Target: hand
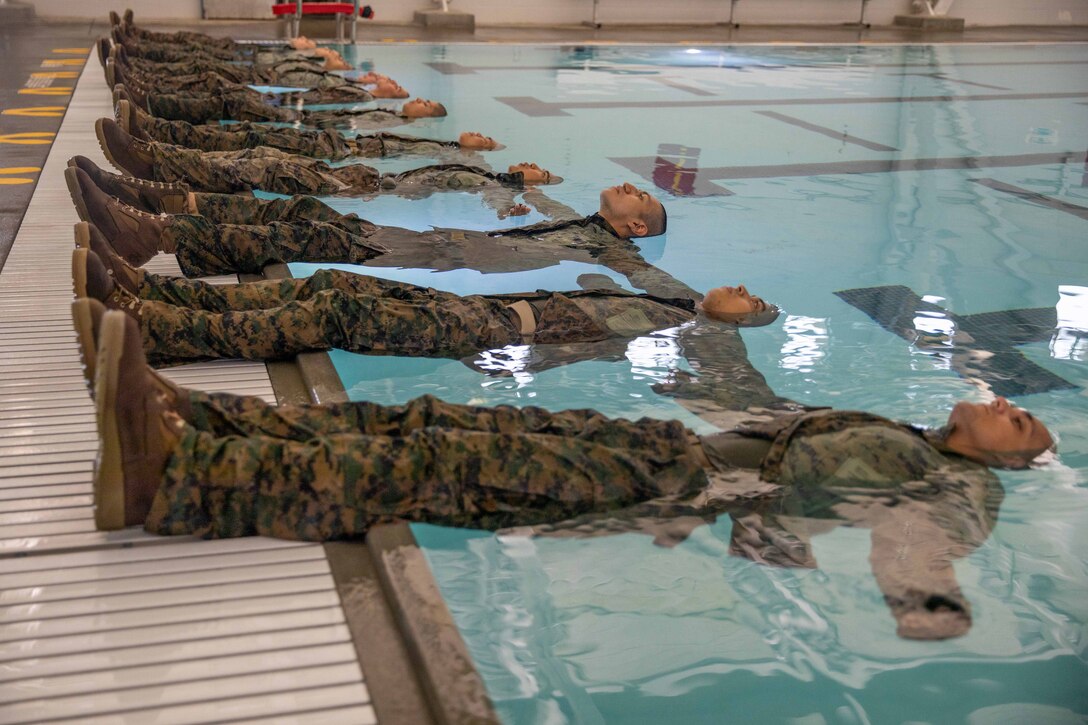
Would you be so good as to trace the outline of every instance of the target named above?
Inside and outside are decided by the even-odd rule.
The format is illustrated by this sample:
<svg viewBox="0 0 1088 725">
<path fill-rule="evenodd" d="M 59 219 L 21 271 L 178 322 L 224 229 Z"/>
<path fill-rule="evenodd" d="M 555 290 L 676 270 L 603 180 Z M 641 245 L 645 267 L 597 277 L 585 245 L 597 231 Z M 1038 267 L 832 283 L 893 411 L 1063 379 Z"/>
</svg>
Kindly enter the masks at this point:
<svg viewBox="0 0 1088 725">
<path fill-rule="evenodd" d="M 499 218 L 503 219 L 509 216 L 521 216 L 529 214 L 531 210 L 527 205 L 518 203 L 512 206 L 504 213 L 499 213 Z"/>
</svg>

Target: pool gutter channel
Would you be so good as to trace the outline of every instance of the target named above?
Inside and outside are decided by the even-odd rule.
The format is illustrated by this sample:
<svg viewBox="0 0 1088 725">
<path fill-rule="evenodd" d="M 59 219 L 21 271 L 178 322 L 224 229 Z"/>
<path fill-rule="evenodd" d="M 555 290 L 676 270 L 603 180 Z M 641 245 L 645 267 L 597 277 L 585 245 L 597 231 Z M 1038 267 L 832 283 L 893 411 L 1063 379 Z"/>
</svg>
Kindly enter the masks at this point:
<svg viewBox="0 0 1088 725">
<path fill-rule="evenodd" d="M 375 712 L 383 725 L 397 723 L 413 725 L 476 723 L 500 723 L 482 680 L 437 585 L 427 561 L 407 523 L 374 527 L 363 542 L 331 542 L 323 545 Z M 349 398 L 327 352 L 299 354 L 294 361 L 267 363 L 269 376 L 279 404 L 347 402 Z M 265 268 L 264 279 L 292 278 L 288 265 L 279 264 Z M 254 275 L 243 281 L 261 279 Z"/>
</svg>

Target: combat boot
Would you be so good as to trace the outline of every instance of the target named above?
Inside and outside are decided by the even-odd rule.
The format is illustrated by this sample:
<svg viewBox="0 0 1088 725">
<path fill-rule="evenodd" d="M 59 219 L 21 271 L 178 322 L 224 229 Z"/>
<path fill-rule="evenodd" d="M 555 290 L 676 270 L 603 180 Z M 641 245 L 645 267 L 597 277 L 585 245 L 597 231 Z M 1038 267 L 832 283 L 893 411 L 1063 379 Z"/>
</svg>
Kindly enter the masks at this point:
<svg viewBox="0 0 1088 725">
<path fill-rule="evenodd" d="M 119 312 L 110 310 L 102 318 L 98 341 L 95 386 L 96 418 L 99 435 L 99 445 L 94 474 L 95 523 L 99 530 L 112 530 L 143 523 L 148 513 L 170 457 L 181 438 L 182 421 L 161 394 L 144 358 L 140 329 L 135 320 Z"/>
<path fill-rule="evenodd" d="M 153 156 L 145 142 L 138 141 L 124 131 L 114 120 L 107 118 L 99 118 L 95 124 L 96 135 L 107 160 L 119 170 L 135 177 L 154 180 Z"/>
<path fill-rule="evenodd" d="M 77 298 L 88 298 L 97 300 L 105 305 L 108 309 L 119 310 L 130 316 L 138 318 L 141 313 L 141 301 L 138 296 L 116 282 L 103 262 L 95 252 L 85 248 L 73 249 L 72 265 L 73 289 Z"/>
<path fill-rule="evenodd" d="M 82 220 L 88 221 L 88 212 L 74 168 L 81 169 L 98 189 L 127 205 L 148 213 L 186 214 L 195 212 L 190 202 L 188 185 L 172 182 L 158 182 L 122 176 L 103 170 L 85 156 L 74 156 L 68 162 L 69 167 L 65 172 L 65 178 L 78 214 Z"/>
<path fill-rule="evenodd" d="M 108 309 L 99 301 L 88 298 L 79 298 L 72 303 L 72 315 L 86 384 L 92 399 L 95 394 L 95 379 L 97 370 L 98 342 L 101 321 Z M 148 367 L 147 371 L 164 403 L 175 409 L 184 420 L 192 420 L 192 410 L 188 400 L 188 392 L 178 386 L 153 369 Z"/>
<path fill-rule="evenodd" d="M 141 141 L 147 141 L 152 140 L 143 129 L 139 113 L 130 96 L 123 86 L 117 85 L 114 90 L 114 107 L 116 120 L 123 130 L 134 138 Z"/>
<path fill-rule="evenodd" d="M 143 269 L 133 267 L 123 260 L 113 249 L 109 243 L 95 226 L 86 222 L 78 222 L 74 228 L 76 247 L 88 250 L 94 253 L 100 261 L 114 284 L 120 285 L 126 292 L 138 298 L 145 274 Z"/>
<path fill-rule="evenodd" d="M 66 173 L 71 172 L 72 182 L 78 191 L 72 195 L 82 200 L 88 221 L 96 226 L 115 253 L 131 265 L 142 266 L 163 249 L 161 238 L 169 223 L 168 217 L 146 213 L 122 203 L 100 190 L 83 170 L 77 167 L 69 167 Z"/>
</svg>

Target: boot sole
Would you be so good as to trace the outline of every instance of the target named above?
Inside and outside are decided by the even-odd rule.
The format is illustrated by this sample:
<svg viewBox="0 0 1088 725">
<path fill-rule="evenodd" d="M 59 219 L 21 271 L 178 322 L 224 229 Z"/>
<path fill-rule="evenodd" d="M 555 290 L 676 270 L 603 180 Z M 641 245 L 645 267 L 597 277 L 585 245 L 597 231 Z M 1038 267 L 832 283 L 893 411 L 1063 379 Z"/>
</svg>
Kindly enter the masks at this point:
<svg viewBox="0 0 1088 725">
<path fill-rule="evenodd" d="M 94 386 L 95 382 L 97 349 L 90 307 L 90 301 L 86 299 L 78 299 L 71 304 L 73 323 L 77 336 L 85 381 L 93 399 L 94 396 Z"/>
<path fill-rule="evenodd" d="M 80 249 L 90 250 L 90 227 L 89 222 L 82 221 L 74 224 L 74 238 L 76 247 Z"/>
<path fill-rule="evenodd" d="M 124 478 L 120 432 L 116 411 L 120 362 L 123 350 L 125 331 L 125 314 L 110 312 L 103 319 L 98 344 L 95 384 L 96 419 L 99 433 L 99 445 L 93 482 L 96 527 L 100 530 L 118 530 L 125 527 L 125 512 Z"/>
<path fill-rule="evenodd" d="M 88 250 L 85 248 L 78 248 L 73 250 L 72 259 L 72 268 L 73 290 L 74 295 L 77 299 L 89 297 L 87 290 L 87 266 Z"/>
<path fill-rule="evenodd" d="M 80 219 L 85 222 L 89 221 L 89 215 L 86 204 L 83 198 L 81 189 L 76 172 L 77 166 L 71 165 L 65 169 L 64 176 L 73 203 Z"/>
</svg>

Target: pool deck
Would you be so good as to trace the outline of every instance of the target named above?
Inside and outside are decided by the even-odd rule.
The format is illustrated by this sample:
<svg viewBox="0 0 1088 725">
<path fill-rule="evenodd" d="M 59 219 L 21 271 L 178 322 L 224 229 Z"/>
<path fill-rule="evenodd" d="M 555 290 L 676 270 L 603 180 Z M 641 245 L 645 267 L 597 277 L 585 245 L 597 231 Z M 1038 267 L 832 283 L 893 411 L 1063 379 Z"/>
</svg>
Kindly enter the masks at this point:
<svg viewBox="0 0 1088 725">
<path fill-rule="evenodd" d="M 377 706 L 371 700 L 371 678 L 387 692 L 401 682 L 403 698 L 416 703 L 421 695 L 405 673 L 404 656 L 375 671 L 349 625 L 352 620 L 389 617 L 373 605 L 372 573 L 333 574 L 357 552 L 261 538 L 219 541 L 153 537 L 136 528 L 104 534 L 93 527 L 91 475 L 98 437 L 70 322 L 72 226 L 78 221 L 62 177 L 67 158 L 82 153 L 108 169 L 94 136 L 94 119 L 112 114 L 108 91 L 96 59 L 85 65 L 0 274 L 0 519 L 0 723 L 74 719 L 85 722 L 202 722 L 207 721 L 356 722 L 420 722 L 415 706 Z M 481 28 L 471 38 L 426 33 L 420 27 L 359 25 L 362 42 L 430 41 L 735 43 L 740 42 L 1088 42 L 1088 28 L 982 29 L 953 37 L 900 29 L 707 27 L 692 29 Z M 186 386 L 276 398 L 266 367 L 256 363 L 224 362 L 172 368 L 169 377 Z M 276 26 L 262 23 L 205 23 L 188 27 L 244 38 L 267 37 Z M 163 254 L 148 269 L 177 275 L 176 262 Z M 106 29 L 104 22 L 89 29 L 89 39 Z"/>
<path fill-rule="evenodd" d="M 68 157 L 82 153 L 108 169 L 94 136 L 94 119 L 112 114 L 109 94 L 98 63 L 92 59 L 84 69 L 0 277 L 0 341 L 0 559 L 0 662 L 0 722 L 24 722 L 71 718 L 147 722 L 153 713 L 159 722 L 270 718 L 280 721 L 377 721 L 323 546 L 257 538 L 216 542 L 151 536 L 137 528 L 108 533 L 94 531 L 91 474 L 97 442 L 93 406 L 86 389 L 70 320 L 72 227 L 78 220 L 62 176 Z M 275 398 L 264 364 L 230 361 L 173 368 L 168 376 L 185 386 Z M 172 257 L 161 256 L 148 268 L 161 273 L 179 273 Z"/>
</svg>

